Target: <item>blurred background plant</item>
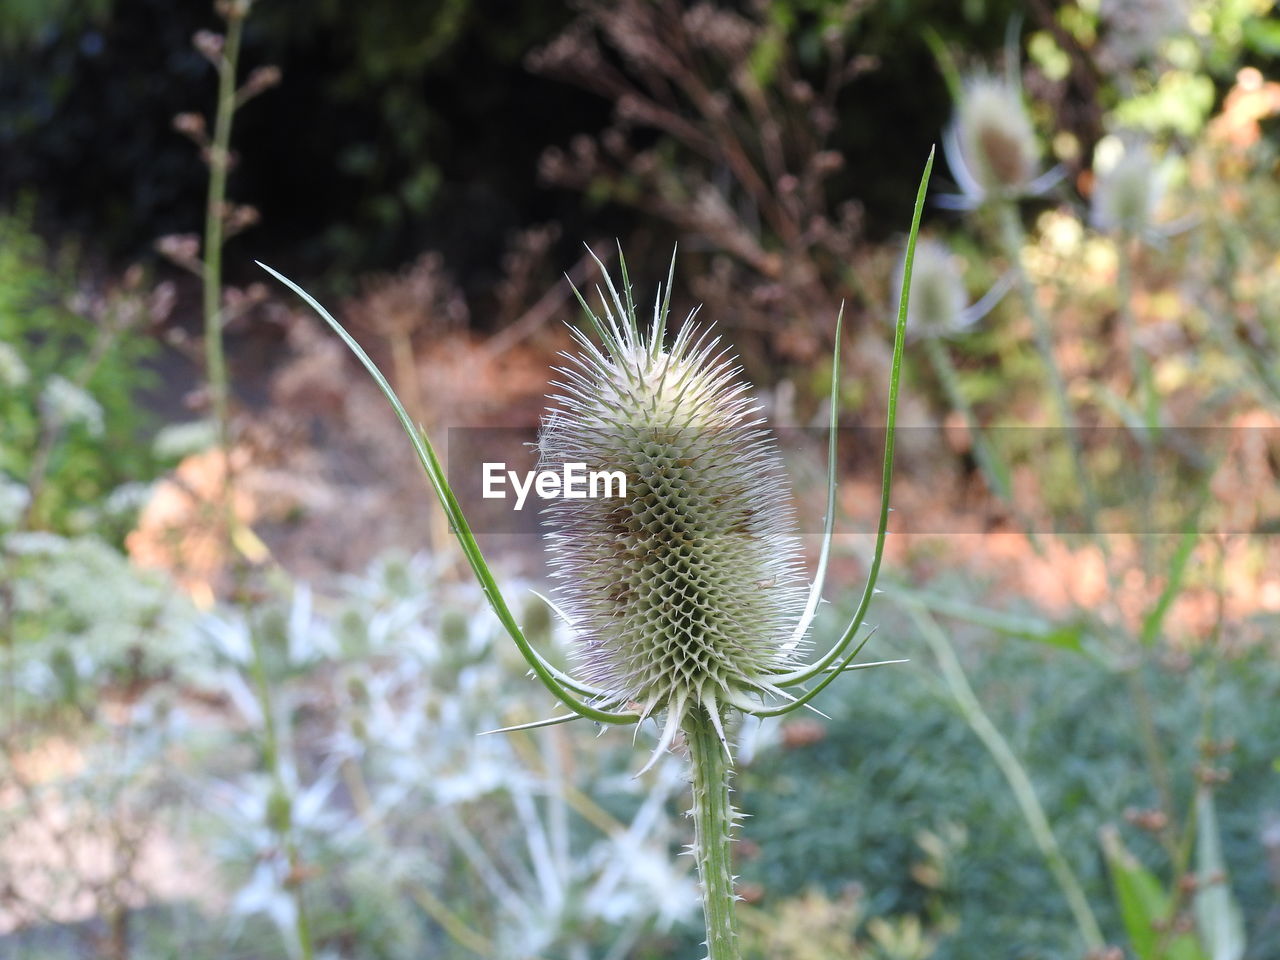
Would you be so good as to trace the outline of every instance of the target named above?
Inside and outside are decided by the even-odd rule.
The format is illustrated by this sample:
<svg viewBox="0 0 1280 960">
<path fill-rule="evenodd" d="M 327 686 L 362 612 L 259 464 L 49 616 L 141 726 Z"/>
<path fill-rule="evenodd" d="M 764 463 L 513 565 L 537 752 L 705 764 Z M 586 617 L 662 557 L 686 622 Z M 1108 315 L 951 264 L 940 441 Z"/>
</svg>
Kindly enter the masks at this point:
<svg viewBox="0 0 1280 960">
<path fill-rule="evenodd" d="M 118 544 L 130 526 L 141 500 L 142 486 L 168 464 L 147 442 L 148 413 L 140 395 L 155 383 L 146 361 L 156 353 L 156 342 L 148 333 L 167 318 L 173 299 L 173 287 L 165 283 L 148 290 L 144 270 L 135 266 L 108 284 L 80 286 L 76 282 L 77 253 L 70 247 L 58 258 L 32 228 L 31 203 L 0 219 L 0 419 L 5 425 L 0 440 L 0 468 L 5 506 L 0 529 L 19 527 L 68 533 L 92 530 Z"/>
<path fill-rule="evenodd" d="M 831 317 L 848 304 L 843 424 L 878 423 L 889 300 L 919 159 L 946 131 L 967 76 L 1005 85 L 1026 111 L 1008 141 L 1027 153 L 1012 191 L 949 171 L 962 204 L 929 209 L 933 295 L 918 289 L 895 492 L 894 585 L 876 605 L 877 654 L 913 662 L 842 687 L 819 717 L 743 730 L 738 801 L 754 819 L 738 854 L 748 956 L 971 959 L 998 956 L 1269 960 L 1280 954 L 1280 554 L 1280 16 L 1268 0 L 1049 3 L 807 0 L 506 7 L 479 0 L 417 5 L 255 2 L 227 92 L 283 80 L 236 118 L 224 185 L 239 207 L 208 204 L 218 122 L 208 59 L 229 7 L 136 0 L 40 3 L 0 4 L 0 955 L 20 957 L 440 957 L 649 958 L 696 955 L 693 866 L 670 856 L 690 838 L 676 762 L 631 781 L 631 743 L 564 728 L 497 739 L 474 735 L 545 710 L 423 506 L 425 490 L 378 398 L 316 326 L 255 284 L 252 257 L 276 263 L 334 302 L 432 429 L 535 425 L 570 305 L 560 271 L 584 277 L 582 240 L 601 252 L 621 238 L 636 277 L 663 277 L 673 238 L 681 244 L 677 312 L 699 302 L 731 339 L 779 426 L 821 423 Z M 878 436 L 844 446 L 835 583 L 857 580 L 875 498 Z M 228 461 L 217 447 L 202 327 L 226 341 Z M 512 586 L 538 585 L 543 562 L 528 536 L 489 537 Z M 240 541 L 222 549 L 206 514 L 231 473 Z M 821 440 L 790 449 L 801 488 L 819 478 Z M 566 639 L 534 603 L 523 619 L 560 656 Z M 247 225 L 254 229 L 199 241 L 195 224 Z M 214 246 L 226 270 L 205 273 Z"/>
</svg>

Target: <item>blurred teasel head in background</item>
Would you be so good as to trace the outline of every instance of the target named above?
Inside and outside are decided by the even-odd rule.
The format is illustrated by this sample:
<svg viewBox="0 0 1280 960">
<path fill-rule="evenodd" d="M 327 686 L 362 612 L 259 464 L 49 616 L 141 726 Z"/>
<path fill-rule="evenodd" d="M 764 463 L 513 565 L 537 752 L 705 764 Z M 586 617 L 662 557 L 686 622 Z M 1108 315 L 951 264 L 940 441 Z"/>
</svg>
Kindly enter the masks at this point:
<svg viewBox="0 0 1280 960">
<path fill-rule="evenodd" d="M 1061 171 L 1056 168 L 1041 174 L 1041 147 L 1020 88 L 1014 81 L 978 72 L 960 83 L 952 122 L 944 133 L 943 142 L 949 165 L 961 190 L 960 196 L 938 198 L 942 205 L 961 208 L 974 208 L 990 200 L 1013 199 L 1041 194 L 1061 179 Z"/>
<path fill-rule="evenodd" d="M 907 319 L 907 332 L 914 337 L 946 335 L 967 326 L 968 295 L 955 255 L 942 241 L 931 237 L 921 237 L 916 246 Z M 901 289 L 904 272 L 906 252 L 904 248 L 893 278 L 893 290 Z"/>
<path fill-rule="evenodd" d="M 1152 228 L 1155 214 L 1163 197 L 1166 173 L 1145 143 L 1130 143 L 1117 158 L 1118 150 L 1102 149 L 1112 144 L 1120 146 L 1112 137 L 1100 144 L 1094 163 L 1095 184 L 1091 200 L 1091 221 L 1097 229 L 1136 235 L 1144 234 Z"/>
<path fill-rule="evenodd" d="M 942 240 L 932 237 L 920 237 L 915 248 L 906 324 L 907 334 L 914 339 L 954 336 L 970 329 L 995 307 L 1012 286 L 1013 280 L 1010 272 L 1000 276 L 983 296 L 971 304 L 963 273 L 963 260 Z M 893 289 L 900 291 L 903 285 L 907 254 L 904 248 L 893 277 Z"/>
<path fill-rule="evenodd" d="M 1039 145 L 1020 92 L 1005 81 L 984 75 L 977 75 L 966 81 L 956 114 L 957 134 L 961 156 L 968 171 L 981 187 L 988 193 L 1021 194 L 1036 176 L 1040 155 Z"/>
</svg>

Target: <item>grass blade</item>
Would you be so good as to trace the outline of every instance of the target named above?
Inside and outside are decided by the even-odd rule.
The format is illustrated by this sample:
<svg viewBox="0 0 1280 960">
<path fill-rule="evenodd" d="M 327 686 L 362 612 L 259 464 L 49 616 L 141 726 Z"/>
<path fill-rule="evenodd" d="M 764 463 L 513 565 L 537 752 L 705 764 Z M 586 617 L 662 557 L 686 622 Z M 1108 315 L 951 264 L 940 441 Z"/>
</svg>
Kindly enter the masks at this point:
<svg viewBox="0 0 1280 960">
<path fill-rule="evenodd" d="M 907 246 L 899 304 L 890 377 L 880 505 L 876 543 L 866 585 L 853 619 L 842 637 L 829 652 L 809 667 L 780 679 L 778 685 L 793 685 L 814 677 L 823 672 L 840 658 L 861 627 L 874 594 L 886 540 L 893 472 L 897 407 L 905 340 L 907 313 L 915 248 L 936 150 L 931 149 L 918 189 Z M 806 704 L 840 674 L 836 671 L 828 674 L 796 701 L 772 710 L 756 711 L 759 716 L 777 716 Z"/>
<path fill-rule="evenodd" d="M 622 724 L 635 722 L 639 717 L 633 713 L 610 713 L 581 702 L 567 691 L 545 667 L 513 616 L 486 562 L 453 492 L 433 447 L 424 431 L 416 427 L 390 384 L 374 362 L 358 343 L 332 315 L 300 286 L 267 265 L 255 261 L 261 267 L 301 297 L 331 327 L 367 370 L 391 406 L 410 440 L 469 563 L 492 609 L 539 679 L 548 690 L 577 714 L 602 723 Z"/>
</svg>

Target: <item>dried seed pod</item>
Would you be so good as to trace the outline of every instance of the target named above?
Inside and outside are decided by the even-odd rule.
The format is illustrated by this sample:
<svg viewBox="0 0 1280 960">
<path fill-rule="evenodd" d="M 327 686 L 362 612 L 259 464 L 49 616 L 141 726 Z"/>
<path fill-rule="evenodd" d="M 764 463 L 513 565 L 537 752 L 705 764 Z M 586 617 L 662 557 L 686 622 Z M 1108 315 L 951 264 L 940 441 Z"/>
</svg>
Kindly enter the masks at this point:
<svg viewBox="0 0 1280 960">
<path fill-rule="evenodd" d="M 193 46 L 207 59 L 217 67 L 220 63 L 225 45 L 225 38 L 220 34 L 207 30 L 200 30 L 193 37 Z"/>
<path fill-rule="evenodd" d="M 747 695 L 768 689 L 769 678 L 790 664 L 795 651 L 784 648 L 804 603 L 799 549 L 782 461 L 732 360 L 710 335 L 687 322 L 669 344 L 664 343 L 665 309 L 659 309 L 647 331 L 640 328 L 629 299 L 599 324 L 604 348 L 579 334 L 579 350 L 565 367 L 540 437 L 541 468 L 559 470 L 567 463 L 583 463 L 592 471 L 621 471 L 626 477 L 625 497 L 551 500 L 544 513 L 558 597 L 578 634 L 577 656 L 583 678 L 615 702 L 638 702 L 645 714 L 666 713 L 668 735 L 700 704 L 718 721 L 723 704 L 750 705 Z"/>
</svg>

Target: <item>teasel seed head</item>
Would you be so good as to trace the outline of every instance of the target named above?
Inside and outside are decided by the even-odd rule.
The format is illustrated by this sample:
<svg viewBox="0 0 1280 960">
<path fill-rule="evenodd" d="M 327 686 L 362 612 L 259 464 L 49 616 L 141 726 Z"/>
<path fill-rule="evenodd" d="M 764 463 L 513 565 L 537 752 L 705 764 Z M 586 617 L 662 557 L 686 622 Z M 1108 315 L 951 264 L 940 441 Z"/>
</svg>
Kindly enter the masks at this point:
<svg viewBox="0 0 1280 960">
<path fill-rule="evenodd" d="M 566 463 L 585 463 L 589 471 L 620 471 L 627 477 L 625 498 L 551 499 L 543 511 L 557 598 L 576 632 L 580 675 L 614 704 L 636 704 L 643 716 L 666 714 L 665 742 L 689 712 L 702 706 L 718 725 L 725 706 L 753 706 L 750 695 L 768 691 L 768 679 L 792 665 L 796 649 L 784 647 L 805 602 L 800 555 L 782 460 L 731 357 L 708 332 L 688 323 L 667 343 L 665 303 L 642 330 L 629 296 L 596 325 L 604 344 L 578 333 L 578 351 L 568 357 L 540 435 L 540 468 L 558 470 Z"/>
<path fill-rule="evenodd" d="M 1026 191 L 1038 173 L 1040 154 L 1037 138 L 1020 91 L 1008 82 L 980 73 L 967 81 L 958 105 L 955 123 L 960 152 L 969 174 L 982 190 L 994 195 L 1019 196 Z"/>
<path fill-rule="evenodd" d="M 1154 215 L 1162 196 L 1164 185 L 1164 177 L 1146 145 L 1129 145 L 1120 158 L 1105 169 L 1098 172 L 1091 203 L 1091 220 L 1101 230 L 1115 230 L 1134 235 L 1142 234 L 1152 226 Z"/>
<path fill-rule="evenodd" d="M 907 323 L 908 333 L 918 337 L 944 336 L 965 327 L 968 304 L 968 294 L 954 255 L 944 243 L 936 239 L 923 237 L 918 240 L 915 250 Z M 901 290 L 905 260 L 905 250 L 894 275 L 893 289 Z"/>
</svg>

